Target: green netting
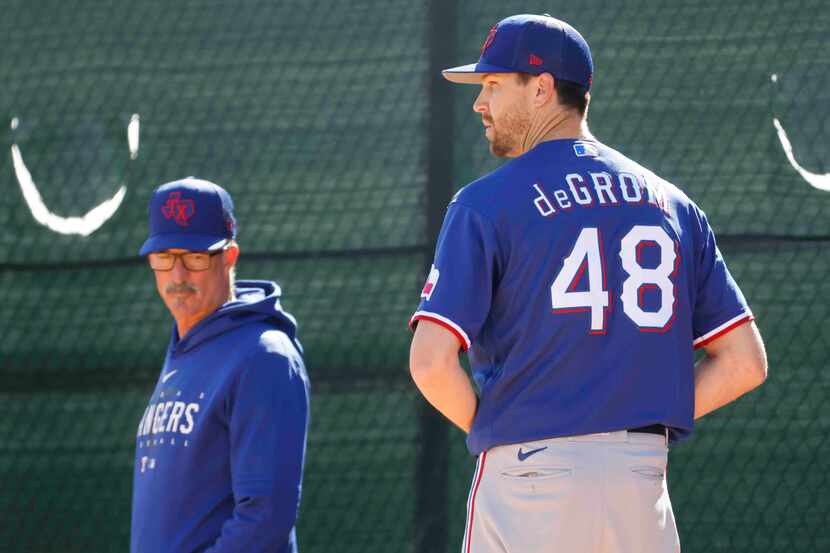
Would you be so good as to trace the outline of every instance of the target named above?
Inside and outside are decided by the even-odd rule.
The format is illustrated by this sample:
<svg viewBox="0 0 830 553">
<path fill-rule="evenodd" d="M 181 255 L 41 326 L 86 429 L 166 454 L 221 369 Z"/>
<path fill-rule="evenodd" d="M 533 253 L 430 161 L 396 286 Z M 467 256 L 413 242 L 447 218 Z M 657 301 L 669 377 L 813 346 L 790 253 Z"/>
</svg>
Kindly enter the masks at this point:
<svg viewBox="0 0 830 553">
<path fill-rule="evenodd" d="M 830 551 L 830 417 L 823 405 L 830 392 L 830 278 L 830 193 L 811 186 L 786 157 L 773 120 L 787 133 L 796 163 L 817 176 L 830 173 L 830 4 L 825 0 L 651 2 L 644 0 L 561 2 L 473 0 L 302 2 L 5 0 L 0 11 L 0 225 L 0 501 L 0 552 L 126 551 L 128 544 L 134 433 L 162 360 L 171 321 L 156 293 L 150 272 L 136 254 L 146 232 L 146 203 L 156 184 L 191 174 L 217 181 L 231 190 L 237 206 L 242 254 L 238 276 L 275 279 L 283 286 L 285 307 L 298 317 L 313 385 L 312 423 L 298 541 L 303 552 L 449 552 L 459 550 L 472 464 L 459 433 L 435 419 L 407 379 L 408 321 L 431 256 L 431 223 L 453 190 L 499 165 L 487 152 L 478 117 L 471 110 L 475 87 L 434 86 L 435 69 L 474 60 L 487 30 L 502 17 L 519 12 L 553 13 L 580 28 L 593 48 L 596 70 L 589 121 L 595 135 L 679 185 L 706 210 L 767 342 L 770 380 L 751 396 L 702 420 L 694 439 L 671 451 L 669 481 L 684 551 Z M 35 181 L 45 206 L 58 217 L 80 216 L 127 187 L 120 209 L 90 236 L 60 234 L 37 222 L 20 190 L 21 159 Z M 134 113 L 140 117 L 139 149 L 131 160 L 127 130 Z"/>
</svg>

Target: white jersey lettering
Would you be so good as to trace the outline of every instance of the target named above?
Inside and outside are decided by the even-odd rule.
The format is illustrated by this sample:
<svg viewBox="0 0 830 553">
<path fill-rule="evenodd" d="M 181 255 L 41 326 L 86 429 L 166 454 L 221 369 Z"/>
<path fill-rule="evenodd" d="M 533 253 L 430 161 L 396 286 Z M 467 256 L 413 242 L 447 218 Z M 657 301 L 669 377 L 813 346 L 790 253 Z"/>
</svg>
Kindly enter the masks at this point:
<svg viewBox="0 0 830 553">
<path fill-rule="evenodd" d="M 185 415 L 186 423 L 184 426 L 180 427 L 179 432 L 182 434 L 189 434 L 193 431 L 194 423 L 193 415 L 199 411 L 199 405 L 196 403 L 190 403 L 185 410 Z"/>
</svg>

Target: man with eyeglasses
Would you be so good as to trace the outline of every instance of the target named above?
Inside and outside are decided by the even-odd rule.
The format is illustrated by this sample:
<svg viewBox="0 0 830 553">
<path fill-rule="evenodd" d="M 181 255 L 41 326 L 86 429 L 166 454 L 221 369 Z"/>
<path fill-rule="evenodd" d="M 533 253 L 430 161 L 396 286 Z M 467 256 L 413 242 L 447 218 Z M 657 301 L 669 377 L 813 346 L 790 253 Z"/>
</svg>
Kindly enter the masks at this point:
<svg viewBox="0 0 830 553">
<path fill-rule="evenodd" d="M 309 386 L 294 318 L 280 307 L 280 288 L 271 281 L 235 281 L 235 267 L 240 251 L 235 239 L 237 228 L 230 194 L 214 183 L 190 177 L 159 186 L 152 195 L 149 207 L 150 235 L 140 250 L 154 272 L 157 290 L 175 321 L 160 377 L 138 427 L 134 473 L 131 542 L 131 553 L 226 552 L 296 553 L 295 522 L 299 506 L 308 421 Z"/>
</svg>

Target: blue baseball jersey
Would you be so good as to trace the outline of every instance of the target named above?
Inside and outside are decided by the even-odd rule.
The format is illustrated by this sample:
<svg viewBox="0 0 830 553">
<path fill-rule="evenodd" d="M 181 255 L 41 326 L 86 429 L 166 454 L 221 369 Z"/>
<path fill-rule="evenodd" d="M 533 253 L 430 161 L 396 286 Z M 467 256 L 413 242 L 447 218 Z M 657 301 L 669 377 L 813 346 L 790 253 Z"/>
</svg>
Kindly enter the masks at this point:
<svg viewBox="0 0 830 553">
<path fill-rule="evenodd" d="M 473 455 L 495 446 L 563 436 L 615 431 L 659 423 L 669 427 L 672 442 L 687 436 L 693 428 L 694 396 L 694 349 L 753 318 L 745 299 L 726 267 L 704 213 L 678 188 L 613 149 L 595 141 L 564 139 L 545 142 L 462 189 L 451 201 L 439 236 L 433 265 L 410 325 L 427 319 L 452 331 L 468 354 L 474 379 L 479 389 L 480 403 L 466 444 Z"/>
</svg>

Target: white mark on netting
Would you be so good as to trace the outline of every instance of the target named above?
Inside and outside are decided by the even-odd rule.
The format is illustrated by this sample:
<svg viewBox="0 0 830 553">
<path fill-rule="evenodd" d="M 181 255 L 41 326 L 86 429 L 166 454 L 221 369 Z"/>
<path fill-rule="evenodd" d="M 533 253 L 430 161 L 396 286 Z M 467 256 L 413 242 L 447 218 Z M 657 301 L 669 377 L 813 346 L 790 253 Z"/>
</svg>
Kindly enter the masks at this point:
<svg viewBox="0 0 830 553">
<path fill-rule="evenodd" d="M 132 115 L 127 128 L 128 147 L 130 152 L 130 159 L 133 160 L 137 159 L 138 155 L 140 138 L 140 117 L 137 113 Z"/>
<path fill-rule="evenodd" d="M 830 192 L 830 173 L 820 174 L 811 172 L 803 168 L 796 159 L 794 154 L 792 145 L 785 130 L 777 117 L 773 117 L 773 126 L 775 127 L 779 141 L 790 164 L 808 184 L 819 190 Z M 777 85 L 779 78 L 777 73 L 772 73 L 769 78 L 773 84 Z"/>
<path fill-rule="evenodd" d="M 18 145 L 13 142 L 11 149 L 14 171 L 24 198 L 35 220 L 42 225 L 59 234 L 88 236 L 97 230 L 118 211 L 126 194 L 127 187 L 122 184 L 113 197 L 109 198 L 90 210 L 83 216 L 64 217 L 54 213 L 46 206 L 29 170 L 24 161 Z M 127 141 L 131 159 L 136 159 L 139 151 L 140 119 L 139 114 L 133 114 L 127 127 Z M 15 131 L 19 125 L 19 119 L 15 116 L 11 121 L 10 128 Z"/>
<path fill-rule="evenodd" d="M 776 129 L 779 141 L 790 164 L 800 175 L 803 179 L 807 181 L 810 185 L 819 190 L 830 192 L 830 173 L 820 174 L 811 172 L 805 169 L 799 164 L 794 155 L 792 145 L 783 127 L 777 118 L 773 118 L 773 124 Z"/>
</svg>

